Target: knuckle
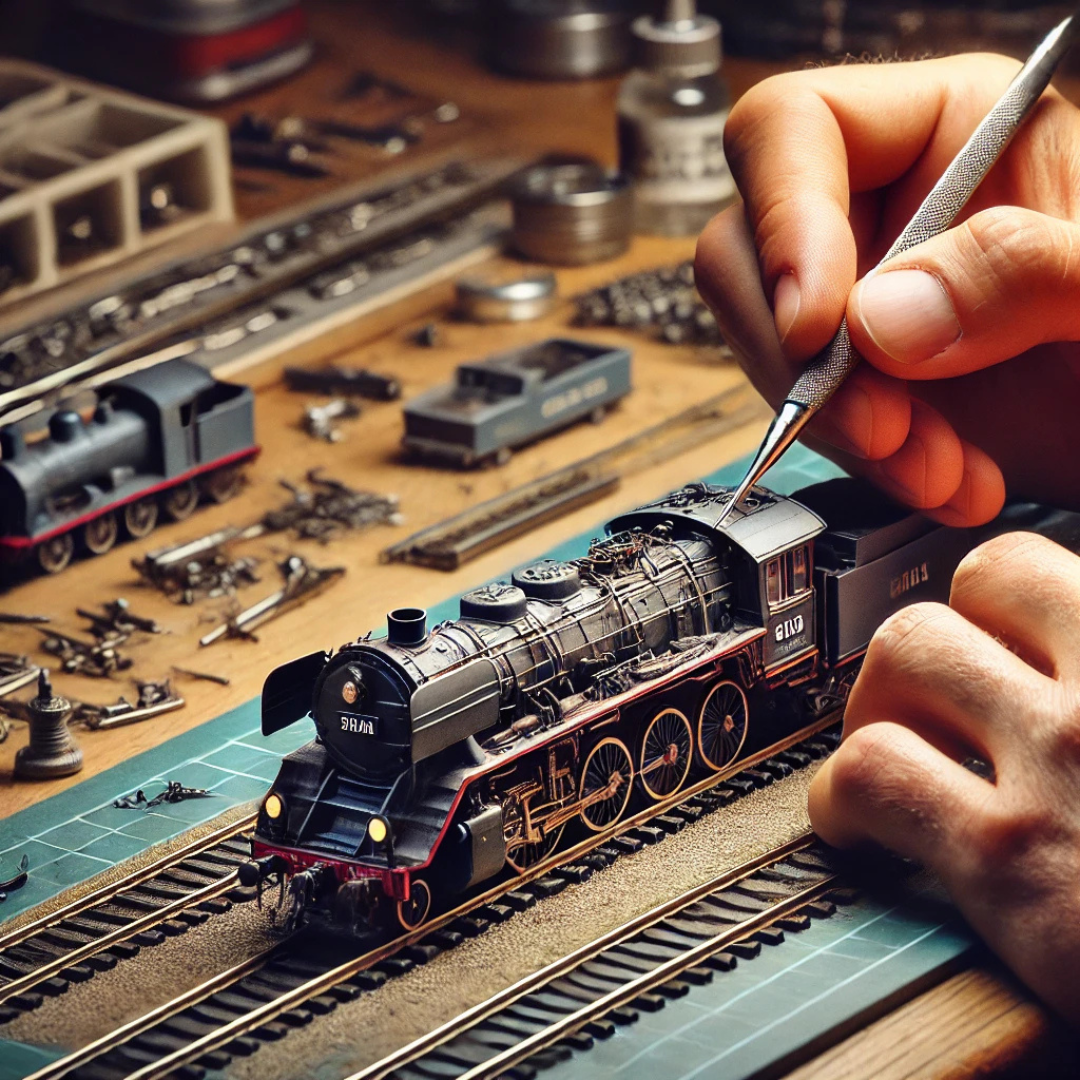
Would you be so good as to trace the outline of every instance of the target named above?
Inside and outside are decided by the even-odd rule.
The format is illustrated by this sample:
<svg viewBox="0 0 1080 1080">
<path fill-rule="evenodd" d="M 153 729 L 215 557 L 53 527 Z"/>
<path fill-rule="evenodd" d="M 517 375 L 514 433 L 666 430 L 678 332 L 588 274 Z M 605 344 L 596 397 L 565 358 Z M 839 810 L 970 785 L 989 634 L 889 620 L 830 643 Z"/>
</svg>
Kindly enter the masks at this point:
<svg viewBox="0 0 1080 1080">
<path fill-rule="evenodd" d="M 1080 761 L 1080 686 L 1067 682 L 1055 683 L 1045 708 L 1039 710 L 1042 714 L 1041 722 L 1032 725 L 1035 735 L 1041 735 L 1040 741 L 1044 746 L 1047 757 L 1052 761 L 1076 763 Z"/>
<path fill-rule="evenodd" d="M 864 669 L 876 673 L 901 674 L 913 668 L 920 668 L 925 661 L 928 635 L 939 637 L 941 619 L 948 617 L 948 609 L 943 605 L 935 603 L 917 603 L 905 607 L 889 616 L 878 628 L 871 639 L 864 663 Z"/>
<path fill-rule="evenodd" d="M 1071 255 L 1072 243 L 1065 227 L 1049 217 L 1015 207 L 993 207 L 975 215 L 960 227 L 960 251 L 966 273 L 979 275 L 979 287 L 981 291 L 991 290 L 995 298 L 1016 303 L 1018 285 L 1030 280 L 1034 288 L 1047 281 L 1048 275 L 1060 279 L 1063 267 Z"/>
<path fill-rule="evenodd" d="M 880 794 L 887 785 L 895 762 L 892 733 L 885 725 L 871 724 L 859 728 L 847 735 L 830 761 L 831 787 L 845 803 L 864 803 Z"/>
<path fill-rule="evenodd" d="M 976 860 L 985 870 L 996 875 L 1006 873 L 1030 854 L 1054 827 L 1048 809 L 1035 800 L 990 798 L 968 825 L 967 845 L 974 855 Z"/>
<path fill-rule="evenodd" d="M 1010 532 L 995 537 L 972 549 L 962 558 L 953 575 L 952 588 L 952 597 L 989 588 L 996 588 L 1013 583 L 1018 579 L 1017 571 L 1021 564 L 1027 564 L 1044 545 L 1052 543 L 1037 534 L 1021 532 Z"/>
</svg>

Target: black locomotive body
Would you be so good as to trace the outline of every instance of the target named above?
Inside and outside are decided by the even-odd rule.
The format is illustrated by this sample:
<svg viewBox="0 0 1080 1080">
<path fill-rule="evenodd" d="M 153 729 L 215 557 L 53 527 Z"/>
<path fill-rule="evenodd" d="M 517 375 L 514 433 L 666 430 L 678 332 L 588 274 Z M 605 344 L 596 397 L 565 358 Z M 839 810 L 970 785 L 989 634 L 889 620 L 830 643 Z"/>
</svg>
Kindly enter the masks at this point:
<svg viewBox="0 0 1080 1080">
<path fill-rule="evenodd" d="M 118 379 L 101 387 L 90 419 L 68 408 L 51 413 L 44 437 L 33 440 L 16 423 L 0 430 L 0 550 L 10 557 L 33 552 L 42 568 L 51 573 L 65 568 L 74 553 L 76 538 L 92 554 L 102 554 L 114 545 L 122 526 L 131 537 L 144 537 L 155 527 L 161 510 L 172 520 L 181 520 L 194 511 L 201 497 L 223 502 L 238 490 L 240 465 L 257 453 L 253 424 L 254 396 L 249 388 L 219 381 L 203 368 L 185 360 L 175 360 Z"/>
<path fill-rule="evenodd" d="M 253 883 L 277 872 L 289 877 L 295 902 L 359 926 L 388 908 L 408 928 L 426 919 L 434 895 L 451 896 L 508 869 L 521 872 L 551 855 L 568 830 L 600 832 L 617 822 L 633 804 L 664 800 L 697 777 L 729 771 L 738 761 L 808 729 L 843 702 L 875 626 L 910 601 L 947 598 L 952 572 L 968 545 L 966 536 L 882 503 L 852 481 L 833 481 L 802 492 L 800 501 L 759 490 L 720 524 L 731 491 L 697 484 L 615 519 L 585 557 L 568 562 L 541 561 L 462 598 L 460 618 L 427 630 L 423 611 L 403 608 L 389 615 L 387 638 L 363 638 L 334 654 L 314 653 L 271 672 L 263 691 L 263 731 L 268 735 L 311 713 L 319 736 L 287 757 L 261 810 L 245 878 Z"/>
</svg>

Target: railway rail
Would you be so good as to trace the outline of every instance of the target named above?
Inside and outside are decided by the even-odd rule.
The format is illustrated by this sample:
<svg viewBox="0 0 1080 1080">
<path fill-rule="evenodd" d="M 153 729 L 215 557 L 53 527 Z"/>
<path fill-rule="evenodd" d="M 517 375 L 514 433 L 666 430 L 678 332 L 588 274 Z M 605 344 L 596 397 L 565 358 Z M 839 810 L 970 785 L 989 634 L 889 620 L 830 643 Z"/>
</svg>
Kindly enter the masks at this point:
<svg viewBox="0 0 1080 1080">
<path fill-rule="evenodd" d="M 254 815 L 247 815 L 158 858 L 116 883 L 107 884 L 0 936 L 0 1025 L 40 1006 L 44 999 L 65 993 L 72 983 L 84 982 L 139 952 L 142 947 L 156 945 L 231 907 L 234 901 L 254 895 L 238 885 L 237 866 L 251 854 L 246 834 L 255 825 Z"/>
<path fill-rule="evenodd" d="M 303 930 L 34 1073 L 28 1080 L 57 1080 L 60 1076 L 84 1080 L 147 1080 L 168 1075 L 195 1080 L 208 1069 L 223 1069 L 232 1057 L 252 1055 L 262 1044 L 279 1040 L 292 1028 L 301 1025 L 349 1000 L 499 922 L 603 868 L 618 858 L 664 838 L 706 813 L 828 754 L 839 739 L 835 712 L 800 730 L 778 745 L 742 761 L 727 772 L 709 777 L 594 835 L 563 852 L 556 862 L 548 861 L 484 891 L 412 931 L 341 960 L 340 941 L 323 953 L 315 935 Z"/>
<path fill-rule="evenodd" d="M 683 996 L 691 985 L 711 981 L 714 972 L 731 970 L 739 953 L 753 957 L 765 941 L 779 945 L 786 930 L 802 929 L 813 917 L 830 917 L 836 905 L 824 896 L 838 881 L 824 848 L 808 835 L 760 856 L 641 915 L 509 987 L 395 1053 L 352 1075 L 348 1080 L 430 1080 L 431 1076 L 475 1080 L 506 1075 L 524 1080 L 545 1065 L 612 1033 L 612 1025 L 633 1022 L 639 1010 L 658 1010 L 666 998 Z"/>
</svg>

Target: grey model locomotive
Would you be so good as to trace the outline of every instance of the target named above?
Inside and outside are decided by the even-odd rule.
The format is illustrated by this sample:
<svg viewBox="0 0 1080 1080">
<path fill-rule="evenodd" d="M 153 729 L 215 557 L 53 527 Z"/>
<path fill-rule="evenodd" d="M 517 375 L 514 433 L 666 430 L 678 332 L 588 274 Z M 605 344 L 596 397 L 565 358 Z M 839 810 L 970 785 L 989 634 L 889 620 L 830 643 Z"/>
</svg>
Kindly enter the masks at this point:
<svg viewBox="0 0 1080 1080">
<path fill-rule="evenodd" d="M 77 538 L 89 554 L 103 554 L 118 540 L 121 527 L 134 539 L 151 533 L 161 512 L 176 522 L 193 512 L 202 497 L 221 503 L 238 491 L 240 466 L 258 452 L 253 429 L 253 393 L 248 387 L 218 381 L 203 368 L 186 360 L 173 360 L 115 380 L 102 387 L 89 420 L 72 409 L 59 409 L 50 414 L 44 438 L 30 438 L 17 423 L 0 429 L 0 552 L 10 559 L 32 554 L 45 572 L 55 573 L 65 568 L 75 553 Z"/>
<path fill-rule="evenodd" d="M 387 638 L 364 637 L 331 656 L 319 651 L 271 672 L 263 691 L 263 731 L 269 735 L 311 712 L 318 738 L 287 757 L 262 808 L 244 878 L 252 884 L 279 872 L 290 879 L 294 904 L 361 926 L 387 910 L 408 928 L 427 919 L 435 896 L 449 897 L 505 871 L 521 872 L 551 855 L 568 830 L 600 832 L 619 820 L 635 798 L 646 804 L 672 795 L 696 775 L 711 775 L 812 725 L 843 702 L 873 629 L 891 612 L 914 600 L 943 599 L 969 538 L 883 502 L 850 481 L 834 481 L 802 492 L 800 502 L 759 489 L 718 527 L 731 491 L 697 484 L 615 519 L 585 557 L 568 562 L 542 561 L 462 597 L 460 618 L 428 630 L 423 610 L 402 608 L 389 616 Z"/>
</svg>

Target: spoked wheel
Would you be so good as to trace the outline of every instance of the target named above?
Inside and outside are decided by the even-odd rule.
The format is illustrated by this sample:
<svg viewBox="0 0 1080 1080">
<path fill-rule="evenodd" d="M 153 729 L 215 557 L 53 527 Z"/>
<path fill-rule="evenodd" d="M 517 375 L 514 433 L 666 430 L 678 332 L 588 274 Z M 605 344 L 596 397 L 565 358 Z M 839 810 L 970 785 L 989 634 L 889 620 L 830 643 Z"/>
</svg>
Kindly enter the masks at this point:
<svg viewBox="0 0 1080 1080">
<path fill-rule="evenodd" d="M 39 544 L 36 549 L 37 560 L 42 570 L 50 574 L 58 573 L 68 566 L 74 554 L 74 541 L 71 533 L 65 533 L 53 537 Z"/>
<path fill-rule="evenodd" d="M 699 752 L 705 764 L 718 772 L 732 763 L 740 751 L 747 734 L 748 712 L 746 695 L 736 683 L 723 680 L 711 689 L 701 708 L 698 725 Z"/>
<path fill-rule="evenodd" d="M 581 818 L 590 830 L 600 832 L 619 819 L 628 804 L 633 781 L 633 766 L 630 752 L 621 740 L 614 738 L 607 738 L 598 743 L 589 754 L 582 772 L 580 799 L 585 804 L 581 811 Z"/>
<path fill-rule="evenodd" d="M 113 547 L 118 537 L 119 531 L 118 521 L 115 513 L 109 512 L 86 523 L 83 530 L 83 541 L 88 551 L 94 555 L 102 555 Z"/>
<path fill-rule="evenodd" d="M 163 496 L 162 504 L 166 514 L 171 520 L 178 522 L 187 519 L 195 511 L 199 498 L 199 492 L 194 480 L 189 480 L 169 490 Z"/>
<path fill-rule="evenodd" d="M 157 524 L 159 509 L 156 499 L 152 495 L 127 504 L 124 509 L 124 524 L 129 535 L 134 539 L 140 539 L 150 534 Z"/>
<path fill-rule="evenodd" d="M 532 843 L 526 842 L 508 849 L 506 859 L 509 866 L 518 873 L 523 873 L 545 859 L 557 848 L 565 827 L 561 826 L 543 836 L 541 840 Z"/>
<path fill-rule="evenodd" d="M 242 471 L 240 465 L 228 465 L 213 471 L 202 479 L 202 489 L 210 500 L 217 504 L 221 504 L 231 499 L 238 494 L 242 485 Z"/>
<path fill-rule="evenodd" d="M 427 918 L 431 910 L 432 897 L 430 889 L 426 883 L 419 879 L 415 879 L 411 881 L 409 901 L 399 900 L 397 904 L 397 916 L 400 924 L 407 931 L 415 929 L 421 925 Z"/>
<path fill-rule="evenodd" d="M 650 721 L 644 733 L 640 758 L 639 775 L 643 788 L 651 798 L 658 801 L 672 794 L 682 786 L 688 774 L 692 759 L 693 739 L 690 721 L 680 710 L 665 707 Z"/>
</svg>

